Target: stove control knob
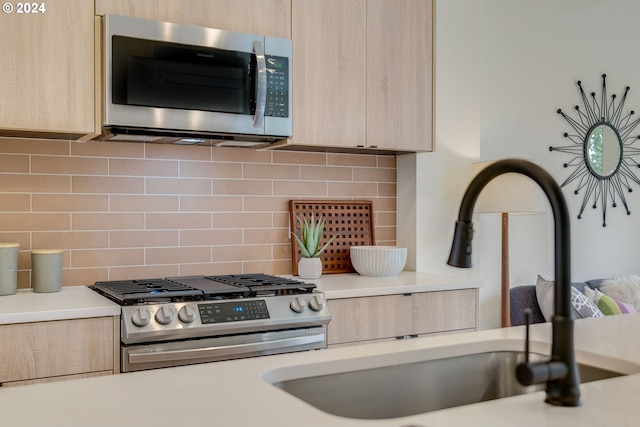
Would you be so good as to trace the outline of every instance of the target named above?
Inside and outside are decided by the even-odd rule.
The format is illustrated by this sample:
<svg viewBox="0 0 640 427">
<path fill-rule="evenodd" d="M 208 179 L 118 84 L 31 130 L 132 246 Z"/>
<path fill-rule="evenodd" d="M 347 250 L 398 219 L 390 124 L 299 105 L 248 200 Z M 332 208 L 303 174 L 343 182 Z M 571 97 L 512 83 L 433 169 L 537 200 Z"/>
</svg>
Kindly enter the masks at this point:
<svg viewBox="0 0 640 427">
<path fill-rule="evenodd" d="M 185 305 L 179 310 L 178 315 L 179 319 L 184 323 L 191 323 L 195 320 L 197 316 L 197 312 L 195 308 L 191 305 Z"/>
<path fill-rule="evenodd" d="M 301 313 L 305 309 L 306 305 L 306 303 L 303 297 L 301 296 L 297 296 L 291 301 L 290 306 L 291 310 L 292 310 L 297 313 Z"/>
<path fill-rule="evenodd" d="M 312 310 L 317 312 L 322 310 L 326 305 L 326 301 L 325 297 L 321 294 L 317 294 L 312 297 L 309 301 L 308 305 Z"/>
<path fill-rule="evenodd" d="M 142 307 L 133 313 L 131 319 L 134 325 L 139 327 L 143 327 L 149 324 L 151 317 L 150 312 L 146 308 Z"/>
<path fill-rule="evenodd" d="M 163 306 L 155 313 L 155 318 L 157 322 L 163 325 L 168 325 L 172 321 L 174 317 L 174 313 L 169 306 Z"/>
</svg>

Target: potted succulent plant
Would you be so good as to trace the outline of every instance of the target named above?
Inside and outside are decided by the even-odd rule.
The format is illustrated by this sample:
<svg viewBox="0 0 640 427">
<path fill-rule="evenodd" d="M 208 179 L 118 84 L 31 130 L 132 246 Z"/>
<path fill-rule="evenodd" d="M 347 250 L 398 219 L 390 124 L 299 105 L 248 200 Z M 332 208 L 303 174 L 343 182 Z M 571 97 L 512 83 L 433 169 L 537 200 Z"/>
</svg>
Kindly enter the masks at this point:
<svg viewBox="0 0 640 427">
<path fill-rule="evenodd" d="M 338 235 L 337 234 L 332 237 L 321 247 L 321 241 L 325 225 L 325 220 L 321 217 L 316 221 L 312 211 L 310 221 L 305 218 L 300 219 L 298 216 L 297 221 L 300 227 L 300 236 L 292 233 L 297 245 L 300 250 L 302 256 L 298 262 L 298 275 L 304 279 L 316 279 L 320 277 L 322 273 L 322 262 L 320 258 L 321 253 L 325 250 Z"/>
</svg>

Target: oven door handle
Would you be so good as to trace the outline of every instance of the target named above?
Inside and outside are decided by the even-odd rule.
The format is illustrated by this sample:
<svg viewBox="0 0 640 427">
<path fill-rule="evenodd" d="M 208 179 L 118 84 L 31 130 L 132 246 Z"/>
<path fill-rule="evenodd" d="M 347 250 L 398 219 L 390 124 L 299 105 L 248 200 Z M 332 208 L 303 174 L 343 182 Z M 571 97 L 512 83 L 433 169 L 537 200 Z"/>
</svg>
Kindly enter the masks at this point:
<svg viewBox="0 0 640 427">
<path fill-rule="evenodd" d="M 154 362 L 165 362 L 204 358 L 214 356 L 227 356 L 279 349 L 315 343 L 323 342 L 325 338 L 323 333 L 317 335 L 305 336 L 267 341 L 254 343 L 238 344 L 227 346 L 213 346 L 195 349 L 173 350 L 136 354 L 132 353 L 128 354 L 129 362 L 132 364 Z"/>
</svg>

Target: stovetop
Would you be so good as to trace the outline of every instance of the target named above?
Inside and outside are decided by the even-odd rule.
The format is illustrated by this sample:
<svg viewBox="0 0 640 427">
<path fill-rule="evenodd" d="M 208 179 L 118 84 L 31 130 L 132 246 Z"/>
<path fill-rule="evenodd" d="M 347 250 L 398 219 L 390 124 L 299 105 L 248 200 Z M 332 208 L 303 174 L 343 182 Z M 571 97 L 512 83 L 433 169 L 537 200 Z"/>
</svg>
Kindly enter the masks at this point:
<svg viewBox="0 0 640 427">
<path fill-rule="evenodd" d="M 196 301 L 288 295 L 300 294 L 313 292 L 316 287 L 314 283 L 306 283 L 298 280 L 258 273 L 254 274 L 221 275 L 213 276 L 187 276 L 147 279 L 111 281 L 98 281 L 90 288 L 122 305 L 154 304 L 163 302 Z"/>
</svg>

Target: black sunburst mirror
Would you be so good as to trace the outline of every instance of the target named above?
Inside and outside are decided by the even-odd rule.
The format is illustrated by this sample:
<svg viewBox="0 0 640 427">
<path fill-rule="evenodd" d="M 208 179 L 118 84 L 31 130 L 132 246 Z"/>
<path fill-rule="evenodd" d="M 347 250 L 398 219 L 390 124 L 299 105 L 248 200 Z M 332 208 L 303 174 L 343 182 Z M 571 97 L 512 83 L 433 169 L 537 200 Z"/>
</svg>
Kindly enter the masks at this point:
<svg viewBox="0 0 640 427">
<path fill-rule="evenodd" d="M 607 97 L 606 74 L 603 74 L 601 92 L 599 98 L 594 91 L 587 97 L 580 81 L 577 82 L 583 105 L 574 107 L 578 118 L 572 118 L 560 109 L 556 110 L 569 124 L 576 133 L 564 133 L 564 137 L 571 141 L 571 145 L 556 147 L 549 147 L 550 151 L 564 152 L 573 156 L 571 160 L 563 164 L 564 167 L 573 169 L 569 176 L 561 185 L 562 187 L 575 182 L 574 193 L 584 195 L 578 218 L 581 219 L 586 206 L 590 203 L 594 210 L 601 204 L 603 227 L 606 226 L 608 203 L 614 208 L 621 202 L 627 214 L 631 214 L 624 194 L 632 192 L 631 182 L 640 185 L 640 181 L 633 170 L 640 167 L 634 156 L 640 155 L 640 148 L 634 146 L 640 135 L 631 135 L 640 122 L 640 118 L 633 120 L 634 111 L 623 112 L 630 86 L 626 87 L 624 93 L 619 100 L 615 94 Z"/>
</svg>

